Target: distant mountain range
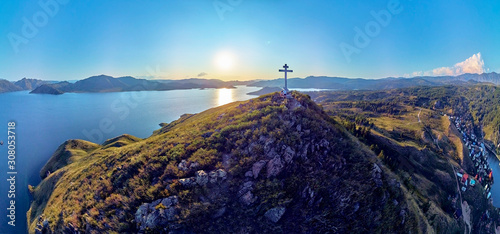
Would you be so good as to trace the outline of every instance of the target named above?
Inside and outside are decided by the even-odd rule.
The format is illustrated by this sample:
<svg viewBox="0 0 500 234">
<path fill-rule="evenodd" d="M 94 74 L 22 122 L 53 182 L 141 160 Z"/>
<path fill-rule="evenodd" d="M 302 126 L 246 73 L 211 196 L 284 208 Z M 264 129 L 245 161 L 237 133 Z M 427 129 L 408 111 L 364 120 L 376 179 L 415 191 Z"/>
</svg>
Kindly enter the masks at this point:
<svg viewBox="0 0 500 234">
<path fill-rule="evenodd" d="M 24 78 L 16 82 L 12 82 L 5 80 L 0 80 L 0 93 L 27 90 L 34 90 L 30 93 L 49 94 L 60 94 L 68 92 L 78 92 L 82 93 L 93 92 L 149 91 L 175 90 L 182 89 L 226 88 L 233 88 L 237 85 L 244 85 L 256 87 L 274 87 L 271 89 L 264 90 L 254 93 L 259 95 L 283 86 L 284 82 L 283 78 L 271 80 L 233 81 L 224 81 L 216 79 L 199 79 L 195 78 L 179 80 L 152 80 L 140 79 L 129 76 L 115 78 L 111 76 L 103 75 L 91 77 L 71 83 L 66 81 L 56 83 L 52 81 L 46 81 L 35 79 L 28 79 Z M 294 78 L 288 79 L 288 86 L 291 88 L 309 88 L 343 90 L 379 90 L 423 86 L 462 85 L 467 85 L 479 83 L 490 83 L 496 85 L 500 85 L 500 74 L 493 72 L 492 73 L 474 74 L 465 74 L 458 76 L 449 76 L 431 77 L 431 76 L 407 78 L 397 78 L 391 77 L 379 79 L 347 78 L 339 77 L 311 76 L 304 78 Z"/>
<path fill-rule="evenodd" d="M 309 88 L 324 89 L 347 90 L 378 90 L 410 87 L 419 86 L 437 86 L 453 84 L 456 85 L 466 85 L 472 83 L 490 83 L 496 85 L 500 85 L 500 74 L 493 72 L 492 73 L 474 74 L 465 74 L 458 76 L 447 76 L 431 77 L 431 76 L 407 78 L 397 78 L 391 77 L 380 79 L 346 78 L 338 77 L 315 76 L 311 76 L 304 78 L 294 78 L 288 79 L 288 86 L 291 88 Z M 259 81 L 249 84 L 249 86 L 260 87 L 282 87 L 285 79 L 281 78 L 280 79 Z"/>
<path fill-rule="evenodd" d="M 111 92 L 134 91 L 160 91 L 167 90 L 190 89 L 219 88 L 234 88 L 234 85 L 246 84 L 245 82 L 235 81 L 227 81 L 229 82 L 213 79 L 197 79 L 171 80 L 153 80 L 139 79 L 129 76 L 116 78 L 105 75 L 98 75 L 72 83 L 66 82 L 66 81 L 53 84 L 46 84 L 35 89 L 30 93 L 57 94 L 71 92 L 79 93 L 96 92 Z"/>
<path fill-rule="evenodd" d="M 15 82 L 11 82 L 6 80 L 0 79 L 0 93 L 9 92 L 20 91 L 27 90 L 31 90 L 43 84 L 49 83 L 48 81 L 44 81 L 36 79 L 30 79 L 24 78 L 20 80 Z"/>
</svg>

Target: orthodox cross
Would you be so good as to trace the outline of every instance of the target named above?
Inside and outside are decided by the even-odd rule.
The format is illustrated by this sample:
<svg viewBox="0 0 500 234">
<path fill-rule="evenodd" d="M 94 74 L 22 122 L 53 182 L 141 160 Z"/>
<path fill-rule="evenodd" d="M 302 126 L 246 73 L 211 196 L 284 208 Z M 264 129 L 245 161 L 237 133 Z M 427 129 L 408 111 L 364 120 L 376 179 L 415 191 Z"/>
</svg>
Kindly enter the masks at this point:
<svg viewBox="0 0 500 234">
<path fill-rule="evenodd" d="M 288 92 L 287 83 L 287 72 L 293 72 L 293 70 L 288 70 L 289 66 L 286 64 L 282 67 L 285 69 L 280 69 L 279 72 L 284 72 L 285 74 L 285 85 L 284 90 L 286 95 L 286 92 Z"/>
</svg>

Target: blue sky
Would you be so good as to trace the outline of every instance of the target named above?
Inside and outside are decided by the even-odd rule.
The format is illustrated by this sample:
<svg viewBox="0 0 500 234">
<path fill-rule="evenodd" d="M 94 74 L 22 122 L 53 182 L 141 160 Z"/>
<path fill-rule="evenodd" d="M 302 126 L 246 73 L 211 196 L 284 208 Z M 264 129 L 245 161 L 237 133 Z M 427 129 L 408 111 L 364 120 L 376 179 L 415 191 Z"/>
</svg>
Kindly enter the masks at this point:
<svg viewBox="0 0 500 234">
<path fill-rule="evenodd" d="M 500 1 L 475 1 L 465 0 L 424 2 L 404 0 L 343 1 L 253 0 L 172 0 L 168 1 L 136 0 L 125 1 L 113 0 L 102 1 L 92 0 L 44 0 L 38 1 L 18 0 L 0 1 L 0 78 L 12 80 L 28 77 L 51 80 L 73 80 L 101 74 L 116 76 L 128 75 L 160 79 L 179 79 L 191 77 L 217 78 L 225 80 L 268 79 L 283 76 L 276 71 L 286 62 L 294 72 L 292 77 L 303 77 L 314 75 L 373 78 L 401 76 L 432 75 L 500 71 L 500 28 L 498 22 L 500 14 Z M 357 27 L 368 40 L 356 47 Z M 377 21 L 372 12 L 386 17 L 389 12 L 390 20 Z M 25 34 L 26 20 L 37 30 Z M 352 46 L 356 51 L 346 57 L 346 45 Z M 40 3 L 50 3 L 47 11 Z M 397 13 L 392 13 L 390 9 L 398 9 Z"/>
</svg>

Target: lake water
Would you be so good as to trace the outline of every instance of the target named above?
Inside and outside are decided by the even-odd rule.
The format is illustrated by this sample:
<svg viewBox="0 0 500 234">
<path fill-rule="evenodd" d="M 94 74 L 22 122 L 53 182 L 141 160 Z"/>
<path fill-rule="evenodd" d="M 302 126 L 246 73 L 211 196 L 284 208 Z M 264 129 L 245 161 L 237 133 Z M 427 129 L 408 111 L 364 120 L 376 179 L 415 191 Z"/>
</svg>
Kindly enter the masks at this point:
<svg viewBox="0 0 500 234">
<path fill-rule="evenodd" d="M 29 207 L 30 197 L 27 188 L 28 184 L 37 185 L 40 181 L 39 172 L 41 168 L 48 160 L 60 144 L 69 139 L 82 139 L 100 143 L 107 139 L 127 133 L 142 138 L 146 138 L 159 128 L 159 123 L 167 123 L 177 119 L 184 113 L 198 113 L 207 109 L 229 103 L 234 101 L 245 100 L 255 97 L 245 94 L 260 89 L 255 87 L 245 87 L 241 86 L 236 89 L 219 89 L 133 92 L 105 93 L 66 93 L 62 95 L 44 95 L 30 94 L 26 91 L 0 94 L 0 141 L 5 142 L 0 148 L 0 176 L 1 180 L 0 189 L 0 233 L 25 233 L 27 228 L 26 213 Z M 15 206 L 16 226 L 12 227 L 7 224 L 8 219 L 6 215 L 9 201 L 8 194 L 8 178 L 7 169 L 8 165 L 7 134 L 9 121 L 16 121 L 16 177 Z"/>
<path fill-rule="evenodd" d="M 310 88 L 290 88 L 290 90 L 293 90 L 301 92 L 310 92 L 327 91 L 334 91 L 337 89 L 326 89 Z"/>
<path fill-rule="evenodd" d="M 500 167 L 499 163 L 500 163 L 499 159 L 495 156 L 490 154 L 488 157 L 488 162 L 491 168 L 492 168 L 493 174 L 494 182 L 491 189 L 493 204 L 496 207 L 500 207 Z"/>
</svg>

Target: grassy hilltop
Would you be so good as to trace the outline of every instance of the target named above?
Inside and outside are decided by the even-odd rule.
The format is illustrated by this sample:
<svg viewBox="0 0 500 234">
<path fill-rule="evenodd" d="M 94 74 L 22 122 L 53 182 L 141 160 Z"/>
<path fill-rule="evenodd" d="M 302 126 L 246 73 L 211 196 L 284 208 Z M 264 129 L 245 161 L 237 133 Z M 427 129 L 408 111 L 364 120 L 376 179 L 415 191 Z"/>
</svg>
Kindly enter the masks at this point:
<svg viewBox="0 0 500 234">
<path fill-rule="evenodd" d="M 457 147 L 451 138 L 441 147 L 447 154 L 440 153 L 426 142 L 395 139 L 383 124 L 391 119 L 378 118 L 371 120 L 380 126 L 379 130 L 363 131 L 359 127 L 346 124 L 348 116 L 331 117 L 306 95 L 294 92 L 292 99 L 286 99 L 274 93 L 247 101 L 228 104 L 193 115 L 184 115 L 173 123 L 165 124 L 149 138 L 141 139 L 126 135 L 109 140 L 101 145 L 79 140 L 70 140 L 61 145 L 41 171 L 42 181 L 38 186 L 31 188 L 34 200 L 27 214 L 30 232 L 141 232 L 250 233 L 255 232 L 300 233 L 352 232 L 356 233 L 459 232 L 467 227 L 463 221 L 454 219 L 448 195 L 453 193 L 453 172 L 450 166 L 461 167 L 455 154 Z M 433 121 L 430 111 L 424 110 L 420 117 L 439 126 L 446 126 L 438 116 Z M 407 158 L 404 168 L 388 159 L 395 154 Z M 488 208 L 486 201 L 477 198 L 479 208 Z M 416 111 L 408 107 L 408 117 Z M 369 142 L 379 142 L 376 149 Z M 420 128 L 412 127 L 417 135 Z M 437 131 L 448 131 L 437 127 Z"/>
</svg>

